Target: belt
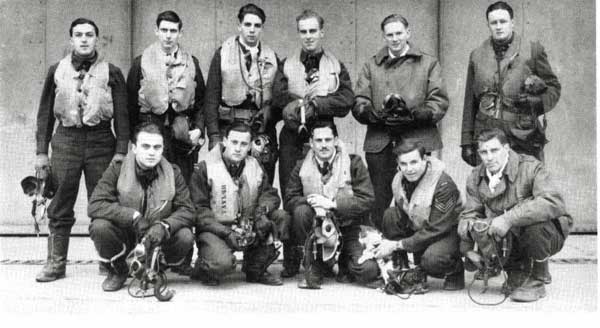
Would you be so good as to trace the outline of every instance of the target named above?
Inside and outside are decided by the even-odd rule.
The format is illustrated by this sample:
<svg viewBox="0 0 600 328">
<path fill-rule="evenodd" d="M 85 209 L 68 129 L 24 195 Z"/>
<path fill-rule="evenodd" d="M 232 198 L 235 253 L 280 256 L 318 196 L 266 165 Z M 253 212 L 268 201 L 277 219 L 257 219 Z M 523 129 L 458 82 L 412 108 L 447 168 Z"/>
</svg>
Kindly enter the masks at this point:
<svg viewBox="0 0 600 328">
<path fill-rule="evenodd" d="M 490 118 L 501 120 L 508 122 L 514 122 L 518 121 L 521 114 L 512 112 L 511 111 L 503 110 L 497 112 L 497 115 L 493 115 L 489 112 L 484 112 L 486 111 L 479 110 L 480 113 Z"/>
<path fill-rule="evenodd" d="M 87 130 L 91 131 L 96 130 L 101 130 L 106 129 L 111 127 L 111 122 L 108 120 L 104 120 L 106 121 L 102 121 L 96 125 L 92 126 L 86 125 L 84 124 L 80 126 L 79 127 L 75 125 L 69 126 L 65 126 L 61 121 L 60 126 L 60 127 L 68 129 Z"/>
</svg>

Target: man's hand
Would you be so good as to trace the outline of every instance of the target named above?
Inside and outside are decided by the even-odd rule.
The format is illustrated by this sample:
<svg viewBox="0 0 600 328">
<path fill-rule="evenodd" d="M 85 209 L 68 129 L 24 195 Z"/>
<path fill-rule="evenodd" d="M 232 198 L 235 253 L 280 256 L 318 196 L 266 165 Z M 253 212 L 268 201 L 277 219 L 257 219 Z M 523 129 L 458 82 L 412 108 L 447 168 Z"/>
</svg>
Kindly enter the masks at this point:
<svg viewBox="0 0 600 328">
<path fill-rule="evenodd" d="M 312 101 L 305 102 L 305 116 L 306 122 L 307 122 L 313 119 L 316 115 L 317 110 L 317 106 L 315 100 L 310 100 Z"/>
<path fill-rule="evenodd" d="M 544 113 L 543 106 L 543 104 L 540 96 L 528 94 L 529 93 L 523 93 L 519 95 L 515 105 L 519 107 L 527 107 L 532 109 L 535 114 L 536 115 L 540 115 Z"/>
<path fill-rule="evenodd" d="M 304 102 L 303 99 L 296 99 L 285 106 L 282 113 L 282 117 L 286 125 L 293 129 L 297 129 L 300 123 L 300 108 Z"/>
<path fill-rule="evenodd" d="M 336 208 L 337 204 L 333 201 L 319 194 L 311 194 L 307 196 L 307 200 L 308 204 L 312 206 L 313 208 L 318 207 L 320 207 L 326 210 L 330 210 Z"/>
<path fill-rule="evenodd" d="M 239 245 L 239 240 L 242 236 L 236 232 L 232 231 L 226 236 L 225 240 L 227 244 L 228 245 L 235 251 L 240 251 L 244 249 Z"/>
<path fill-rule="evenodd" d="M 201 133 L 200 129 L 196 128 L 197 129 L 190 130 L 188 133 L 193 146 L 199 145 L 203 145 L 204 143 L 204 138 L 201 138 Z"/>
<path fill-rule="evenodd" d="M 213 134 L 209 136 L 209 150 L 211 150 L 217 145 L 221 142 L 221 138 L 220 135 L 216 134 Z"/>
<path fill-rule="evenodd" d="M 122 163 L 125 157 L 125 155 L 123 154 L 117 153 L 116 152 L 111 160 L 111 164 L 115 163 Z"/>
<path fill-rule="evenodd" d="M 354 105 L 352 110 L 353 114 L 356 119 L 365 123 L 378 123 L 382 121 L 382 120 L 376 113 L 371 100 L 367 98 L 363 97 L 356 97 Z"/>
<path fill-rule="evenodd" d="M 496 241 L 501 241 L 502 238 L 507 234 L 511 227 L 511 225 L 509 221 L 502 215 L 499 216 L 493 219 L 488 230 L 488 234 L 493 237 L 494 237 Z"/>
<path fill-rule="evenodd" d="M 36 157 L 35 166 L 34 166 L 37 178 L 44 180 L 48 177 L 49 162 L 49 158 L 47 154 L 41 153 L 36 155 Z"/>
<path fill-rule="evenodd" d="M 267 216 L 263 214 L 259 217 L 255 219 L 254 226 L 255 231 L 258 238 L 258 240 L 265 240 L 272 231 L 273 229 L 273 224 L 267 217 Z"/>
<path fill-rule="evenodd" d="M 470 144 L 464 144 L 466 145 L 461 145 L 462 150 L 461 155 L 462 159 L 468 164 L 472 166 L 476 166 L 477 164 L 477 158 L 476 145 Z"/>
<path fill-rule="evenodd" d="M 472 227 L 475 220 L 476 219 L 461 219 L 459 222 L 457 231 L 460 238 L 465 241 L 470 241 L 469 235 L 468 234 Z"/>
<path fill-rule="evenodd" d="M 394 251 L 398 250 L 397 246 L 399 242 L 386 239 L 383 239 L 381 243 L 375 248 L 374 252 L 375 258 L 379 259 L 387 257 L 391 255 Z"/>
<path fill-rule="evenodd" d="M 163 224 L 159 223 L 155 223 L 147 232 L 144 237 L 150 244 L 152 248 L 153 247 L 159 246 L 166 238 L 167 234 L 168 234 L 167 229 Z"/>
</svg>

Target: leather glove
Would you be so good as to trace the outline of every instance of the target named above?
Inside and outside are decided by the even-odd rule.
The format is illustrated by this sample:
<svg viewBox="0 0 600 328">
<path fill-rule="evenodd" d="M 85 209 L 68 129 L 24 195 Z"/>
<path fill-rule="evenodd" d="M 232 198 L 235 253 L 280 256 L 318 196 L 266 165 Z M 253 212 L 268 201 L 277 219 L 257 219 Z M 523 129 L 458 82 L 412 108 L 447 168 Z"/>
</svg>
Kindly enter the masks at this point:
<svg viewBox="0 0 600 328">
<path fill-rule="evenodd" d="M 523 93 L 518 95 L 515 105 L 518 107 L 523 107 L 532 109 L 535 115 L 540 115 L 544 113 L 543 104 L 540 96 L 532 95 L 527 93 Z"/>
<path fill-rule="evenodd" d="M 471 239 L 469 236 L 469 232 L 475 220 L 473 219 L 461 219 L 459 222 L 457 231 L 460 238 L 465 241 L 470 241 Z"/>
<path fill-rule="evenodd" d="M 222 141 L 220 135 L 216 134 L 213 134 L 209 136 L 209 151 L 211 150 Z"/>
<path fill-rule="evenodd" d="M 273 224 L 267 217 L 265 213 L 258 218 L 255 219 L 254 225 L 254 229 L 256 233 L 259 240 L 264 240 L 266 239 L 273 228 Z"/>
<path fill-rule="evenodd" d="M 416 121 L 424 123 L 428 123 L 432 122 L 432 118 L 433 114 L 428 110 L 424 108 L 420 109 L 413 109 L 411 112 L 414 119 Z"/>
<path fill-rule="evenodd" d="M 355 98 L 354 107 L 353 105 L 352 112 L 353 116 L 361 123 L 366 124 L 373 124 L 380 123 L 382 120 L 376 113 L 371 100 L 367 98 L 359 96 Z"/>
<path fill-rule="evenodd" d="M 47 179 L 50 165 L 49 164 L 49 158 L 47 154 L 41 153 L 36 155 L 36 159 L 34 169 L 35 167 L 36 176 L 40 179 L 44 180 Z"/>
<path fill-rule="evenodd" d="M 241 248 L 238 241 L 241 237 L 242 236 L 232 230 L 226 237 L 225 240 L 228 246 L 229 246 L 235 251 L 239 251 L 243 250 L 242 246 Z"/>
<path fill-rule="evenodd" d="M 111 164 L 116 163 L 122 163 L 125 156 L 124 154 L 117 153 L 116 152 L 111 160 Z"/>
<path fill-rule="evenodd" d="M 507 234 L 511 227 L 511 225 L 509 221 L 502 215 L 499 216 L 493 219 L 488 230 L 488 234 L 496 239 L 496 241 L 501 241 L 502 238 Z"/>
<path fill-rule="evenodd" d="M 145 235 L 144 238 L 150 243 L 151 247 L 155 247 L 160 245 L 165 239 L 168 239 L 168 234 L 167 227 L 165 226 L 161 223 L 154 223 L 156 224 L 152 225 Z"/>
<path fill-rule="evenodd" d="M 468 144 L 464 145 L 461 145 L 462 150 L 461 155 L 462 158 L 465 162 L 471 166 L 476 166 L 477 164 L 477 157 L 476 146 L 472 144 Z"/>
<path fill-rule="evenodd" d="M 282 115 L 285 124 L 293 130 L 297 130 L 300 123 L 300 108 L 303 102 L 303 99 L 296 99 L 285 106 L 283 110 Z"/>
<path fill-rule="evenodd" d="M 189 134 L 190 126 L 187 117 L 181 115 L 176 116 L 171 124 L 172 135 L 175 139 L 191 145 L 192 143 Z"/>
<path fill-rule="evenodd" d="M 311 101 L 305 103 L 305 115 L 306 123 L 315 119 L 317 115 L 317 105 L 315 100 L 311 100 Z"/>
</svg>

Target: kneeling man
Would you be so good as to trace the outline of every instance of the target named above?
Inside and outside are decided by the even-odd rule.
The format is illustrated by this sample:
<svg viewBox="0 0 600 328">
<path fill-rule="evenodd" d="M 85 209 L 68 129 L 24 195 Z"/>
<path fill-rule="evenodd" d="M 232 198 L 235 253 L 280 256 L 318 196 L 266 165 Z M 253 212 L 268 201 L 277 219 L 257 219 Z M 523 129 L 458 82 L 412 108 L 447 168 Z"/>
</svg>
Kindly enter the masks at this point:
<svg viewBox="0 0 600 328">
<path fill-rule="evenodd" d="M 103 291 L 116 291 L 122 287 L 128 276 L 128 268 L 125 261 L 127 254 L 143 239 L 149 240 L 152 247 L 161 246 L 169 266 L 178 266 L 193 247 L 194 238 L 191 228 L 193 224 L 193 210 L 187 186 L 179 168 L 162 157 L 164 146 L 163 131 L 157 124 L 145 122 L 141 124 L 135 129 L 132 141 L 133 145 L 123 162 L 113 162 L 104 173 L 94 190 L 88 206 L 88 215 L 92 221 L 89 229 L 90 235 L 101 258 L 102 265 L 110 271 L 102 285 Z"/>
<path fill-rule="evenodd" d="M 549 283 L 551 279 L 548 269 L 548 258 L 560 251 L 572 225 L 572 218 L 567 214 L 564 202 L 543 163 L 531 156 L 517 153 L 510 148 L 506 134 L 502 130 L 495 128 L 482 131 L 478 137 L 478 153 L 483 163 L 474 168 L 468 179 L 466 188 L 467 194 L 465 208 L 460 217 L 458 232 L 462 240 L 460 248 L 463 253 L 473 249 L 474 243 L 470 232 L 475 222 L 481 219 L 491 219 L 487 233 L 497 240 L 510 237 L 512 246 L 504 268 L 509 276 L 504 288 L 506 293 L 510 293 L 511 300 L 525 302 L 536 301 L 546 295 L 544 284 Z"/>
<path fill-rule="evenodd" d="M 190 189 L 197 216 L 196 227 L 198 255 L 192 275 L 192 279 L 199 280 L 206 285 L 218 285 L 221 277 L 235 269 L 236 259 L 233 251 L 244 251 L 244 261 L 242 270 L 246 275 L 246 281 L 268 285 L 282 285 L 282 281 L 267 271 L 268 266 L 278 257 L 279 253 L 275 248 L 273 235 L 274 227 L 273 221 L 286 220 L 284 211 L 278 209 L 280 201 L 277 190 L 270 185 L 268 175 L 258 161 L 249 155 L 252 137 L 251 127 L 243 123 L 235 122 L 226 129 L 223 141 L 211 150 L 204 161 L 200 162 L 193 174 Z"/>
<path fill-rule="evenodd" d="M 421 292 L 427 291 L 426 275 L 445 279 L 443 287 L 446 290 L 459 290 L 464 288 L 464 270 L 459 250 L 459 239 L 457 233 L 458 216 L 462 209 L 459 191 L 451 177 L 445 171 L 445 165 L 439 159 L 425 155 L 425 149 L 419 142 L 404 141 L 395 147 L 399 171 L 395 176 L 391 185 L 395 204 L 384 212 L 382 232 L 385 238 L 376 250 L 376 257 L 381 258 L 393 255 L 399 265 L 407 267 L 407 252 L 413 253 L 415 269 L 424 272 L 419 276 L 424 280 L 420 282 Z"/>
<path fill-rule="evenodd" d="M 304 267 L 307 272 L 299 283 L 298 288 L 319 289 L 324 275 L 332 272 L 331 268 L 335 263 L 335 248 L 341 241 L 341 248 L 338 260 L 338 281 L 356 280 L 362 283 L 367 283 L 377 279 L 379 269 L 375 261 L 371 259 L 359 264 L 363 249 L 359 241 L 360 225 L 369 213 L 374 201 L 374 193 L 367 169 L 358 155 L 348 154 L 338 135 L 337 129 L 333 121 L 317 121 L 312 127 L 310 133 L 310 149 L 303 161 L 299 162 L 290 175 L 285 195 L 285 209 L 293 216 L 291 238 L 295 239 L 295 244 L 300 245 L 305 244 Z M 318 232 L 318 224 L 322 227 L 320 239 L 329 239 L 325 242 L 315 245 L 311 242 L 306 242 L 312 231 Z M 331 240 L 335 233 L 338 233 L 338 240 Z"/>
</svg>

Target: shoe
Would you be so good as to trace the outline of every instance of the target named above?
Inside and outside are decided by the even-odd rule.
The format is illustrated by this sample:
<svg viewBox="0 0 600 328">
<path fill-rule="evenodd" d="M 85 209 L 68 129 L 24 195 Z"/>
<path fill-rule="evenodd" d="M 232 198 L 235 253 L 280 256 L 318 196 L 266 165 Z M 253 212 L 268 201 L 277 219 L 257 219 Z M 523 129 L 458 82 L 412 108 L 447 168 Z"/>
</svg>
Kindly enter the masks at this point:
<svg viewBox="0 0 600 328">
<path fill-rule="evenodd" d="M 193 271 L 193 267 L 189 265 L 181 264 L 183 265 L 175 266 L 170 268 L 172 272 L 176 273 L 182 276 L 191 276 Z"/>
<path fill-rule="evenodd" d="M 101 276 L 108 276 L 109 272 L 109 269 L 101 262 L 99 262 L 98 270 L 98 274 Z"/>
<path fill-rule="evenodd" d="M 348 274 L 343 272 L 339 272 L 336 276 L 335 280 L 339 283 L 353 283 L 355 280 Z"/>
<path fill-rule="evenodd" d="M 537 279 L 540 280 L 545 284 L 549 284 L 552 282 L 552 278 L 550 274 L 549 269 L 548 260 L 542 262 L 533 261 L 532 275 Z"/>
<path fill-rule="evenodd" d="M 285 265 L 283 269 L 280 273 L 280 277 L 283 278 L 292 278 L 296 276 L 299 272 L 299 270 L 290 269 L 289 267 L 285 267 Z"/>
<path fill-rule="evenodd" d="M 379 278 L 375 280 L 365 284 L 365 287 L 372 289 L 384 289 L 385 287 L 385 283 L 383 279 Z"/>
<path fill-rule="evenodd" d="M 289 245 L 289 243 L 284 243 L 283 248 L 283 269 L 280 273 L 280 278 L 292 278 L 296 276 L 299 272 L 301 263 L 303 256 L 303 252 L 302 247 Z"/>
<path fill-rule="evenodd" d="M 278 277 L 274 275 L 273 275 L 267 271 L 264 272 L 264 273 L 258 276 L 246 275 L 246 281 L 250 283 L 258 283 L 270 286 L 278 286 L 283 285 L 283 281 Z"/>
<path fill-rule="evenodd" d="M 298 283 L 298 288 L 303 289 L 320 289 L 321 287 L 321 282 L 319 281 L 313 281 L 309 283 L 304 276 Z"/>
<path fill-rule="evenodd" d="M 103 291 L 108 292 L 117 291 L 121 289 L 125 283 L 128 277 L 127 273 L 123 274 L 119 274 L 115 272 L 111 271 L 110 273 L 109 271 L 107 278 L 103 281 L 102 286 Z"/>
<path fill-rule="evenodd" d="M 68 228 L 52 229 L 48 237 L 47 244 L 48 253 L 47 260 L 41 272 L 35 278 L 37 282 L 51 282 L 65 277 L 67 257 L 70 233 L 70 227 Z"/>
<path fill-rule="evenodd" d="M 465 282 L 464 271 L 461 272 L 457 273 L 456 273 L 446 276 L 443 285 L 443 290 L 451 291 L 455 291 L 464 289 L 465 287 Z"/>
<path fill-rule="evenodd" d="M 517 302 L 533 302 L 537 300 L 546 296 L 545 286 L 544 282 L 533 277 L 529 277 L 521 286 L 513 290 L 510 296 L 510 300 Z"/>
<path fill-rule="evenodd" d="M 524 271 L 516 270 L 506 271 L 507 276 L 507 280 L 503 284 L 501 290 L 505 295 L 510 295 L 514 290 L 522 285 L 527 277 L 527 275 Z"/>
</svg>

